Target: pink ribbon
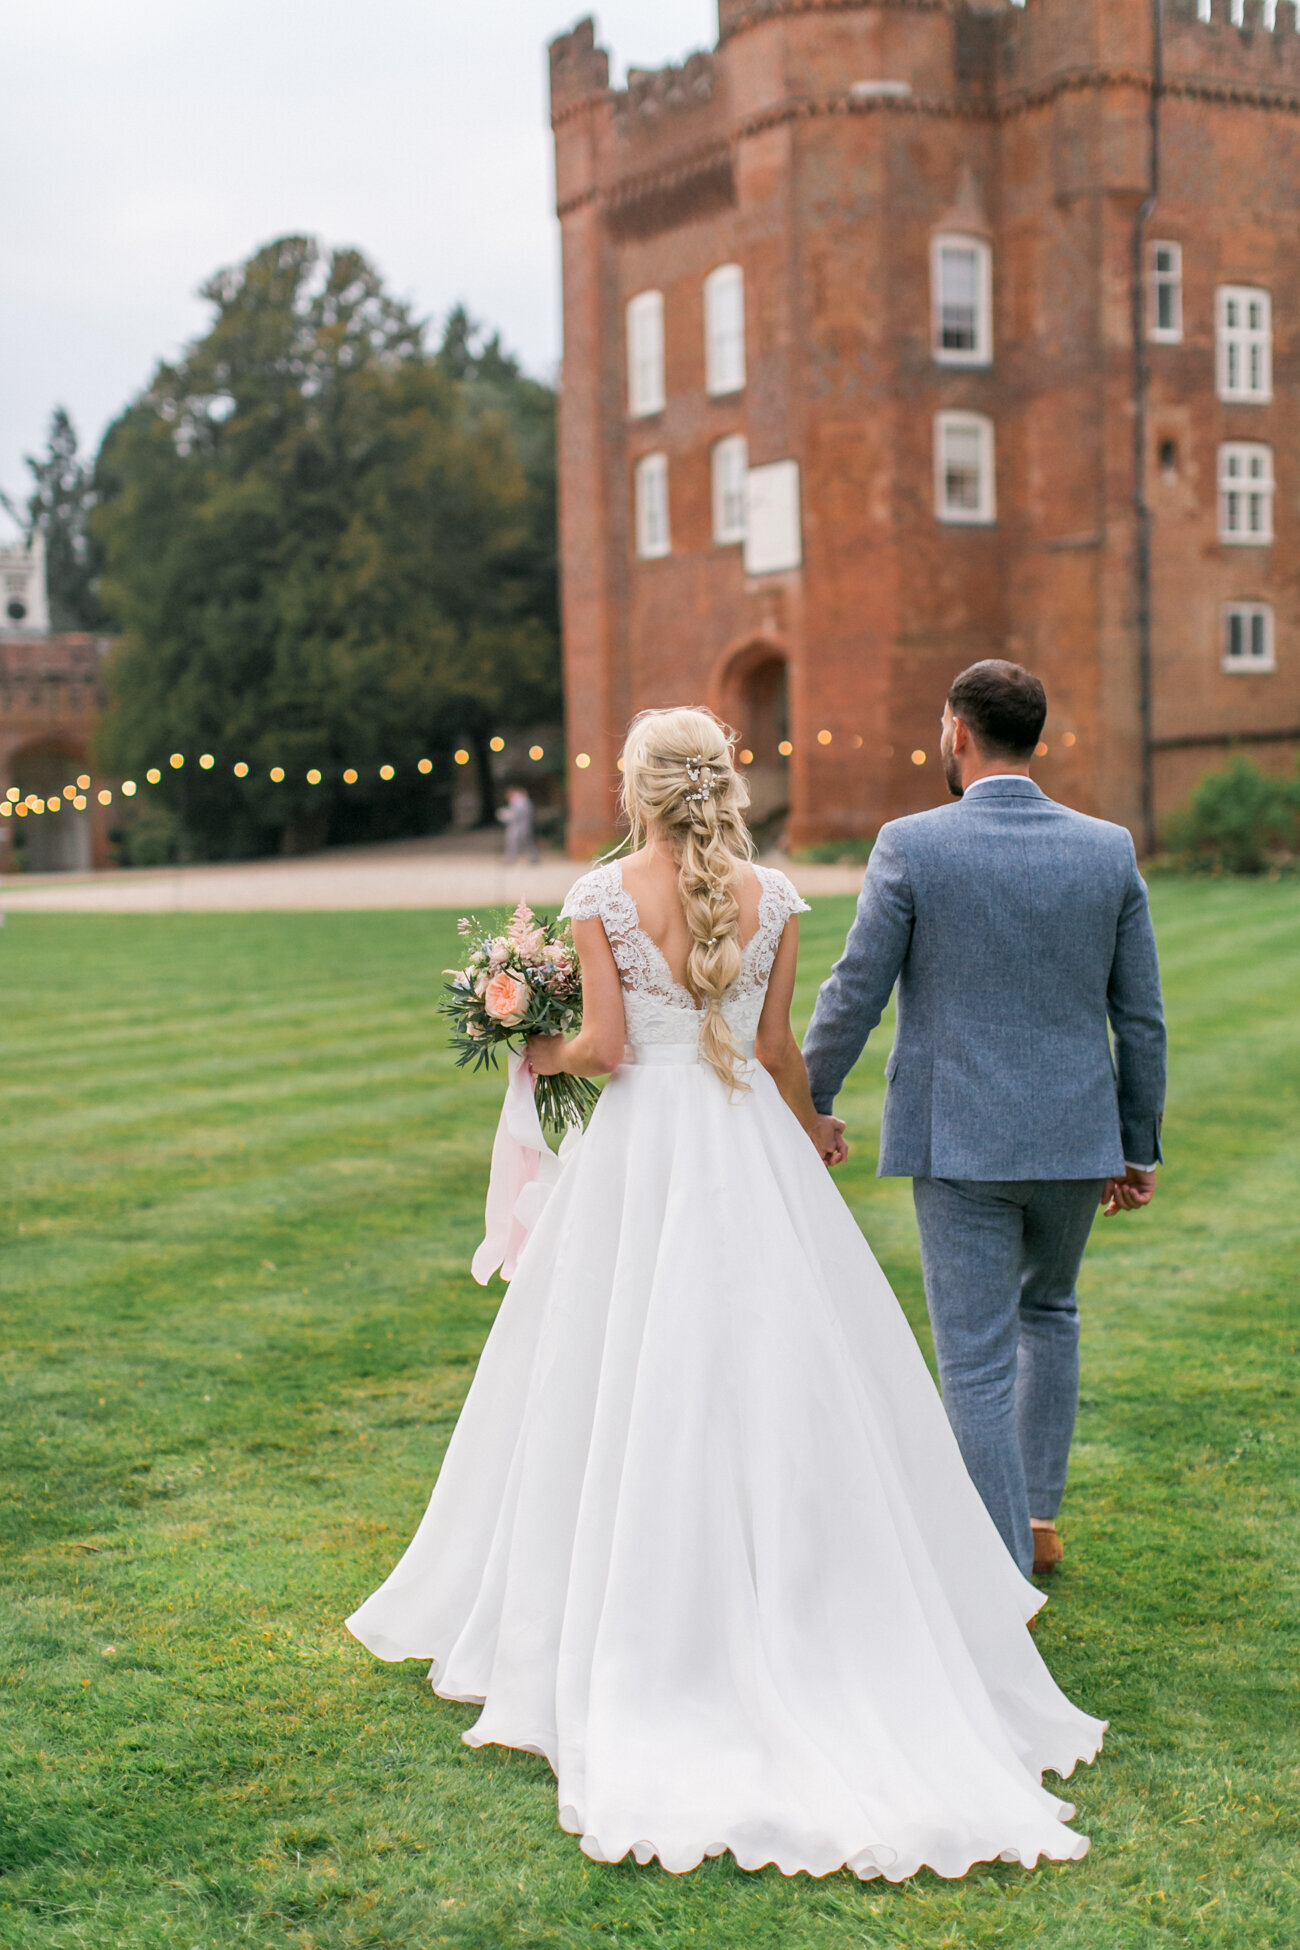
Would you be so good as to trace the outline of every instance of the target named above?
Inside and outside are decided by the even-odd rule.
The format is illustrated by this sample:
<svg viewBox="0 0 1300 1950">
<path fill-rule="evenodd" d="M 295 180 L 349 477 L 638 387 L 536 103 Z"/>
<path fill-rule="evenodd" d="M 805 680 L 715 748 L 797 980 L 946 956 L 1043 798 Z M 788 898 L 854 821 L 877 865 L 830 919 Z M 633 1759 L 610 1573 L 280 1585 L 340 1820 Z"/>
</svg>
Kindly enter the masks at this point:
<svg viewBox="0 0 1300 1950">
<path fill-rule="evenodd" d="M 543 1134 L 534 1094 L 535 1077 L 523 1053 L 507 1052 L 507 1089 L 494 1141 L 485 1213 L 485 1238 L 473 1256 L 471 1267 L 474 1279 L 485 1286 L 499 1267 L 505 1281 L 513 1279 L 519 1259 L 566 1162 L 583 1135 L 580 1127 L 572 1127 L 565 1135 L 558 1155 L 550 1149 Z"/>
</svg>

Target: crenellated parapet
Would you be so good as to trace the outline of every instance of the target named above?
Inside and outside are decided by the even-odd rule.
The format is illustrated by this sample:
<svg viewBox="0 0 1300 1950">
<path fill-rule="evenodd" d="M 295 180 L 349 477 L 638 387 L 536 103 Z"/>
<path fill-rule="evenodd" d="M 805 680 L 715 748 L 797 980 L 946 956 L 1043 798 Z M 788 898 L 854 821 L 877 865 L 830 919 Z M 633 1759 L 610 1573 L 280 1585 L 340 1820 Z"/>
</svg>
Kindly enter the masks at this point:
<svg viewBox="0 0 1300 1950">
<path fill-rule="evenodd" d="M 1110 86 L 1148 88 L 1153 66 L 1151 0 L 1026 0 L 1022 6 L 1006 6 L 997 14 L 999 107 L 1009 112 L 1057 94 Z M 1283 107 L 1300 93 L 1300 0 L 1166 0 L 1163 24 L 1165 89 L 1170 94 Z"/>
<path fill-rule="evenodd" d="M 646 125 L 666 115 L 701 107 L 713 99 L 719 80 L 714 54 L 699 51 L 682 64 L 655 71 L 629 69 L 627 89 L 613 95 L 612 102 L 616 125 L 624 128 L 632 124 Z"/>
<path fill-rule="evenodd" d="M 763 22 L 781 17 L 815 13 L 840 13 L 887 9 L 904 10 L 912 12 L 944 12 L 950 0 L 719 0 L 719 38 L 721 42 Z M 1009 0 L 993 0 L 993 4 L 1007 4 Z"/>
<path fill-rule="evenodd" d="M 574 128 L 559 160 L 560 209 L 594 196 L 620 206 L 619 224 L 633 222 L 624 206 L 646 189 L 661 222 L 679 206 L 662 200 L 667 180 L 704 169 L 709 173 L 708 204 L 721 195 L 722 152 L 760 125 L 827 114 L 953 115 L 981 119 L 1013 117 L 1065 97 L 1107 96 L 1111 121 L 1097 139 L 1125 180 L 1137 180 L 1137 137 L 1118 139 L 1112 117 L 1141 115 L 1153 72 L 1151 0 L 842 0 L 719 0 L 719 45 L 656 71 L 631 69 L 625 89 L 610 88 L 610 56 L 597 44 L 595 22 L 587 17 L 550 45 L 552 120 Z M 1165 0 L 1164 65 L 1166 93 L 1278 111 L 1300 108 L 1300 0 Z M 1110 182 L 1114 171 L 1087 164 L 1095 180 Z M 748 50 L 748 36 L 768 44 Z"/>
<path fill-rule="evenodd" d="M 1165 23 L 1165 76 L 1171 92 L 1214 93 L 1227 90 L 1229 100 L 1256 93 L 1266 102 L 1275 95 L 1295 96 L 1300 87 L 1300 4 L 1295 0 L 1168 0 Z"/>
<path fill-rule="evenodd" d="M 609 90 L 609 57 L 607 51 L 597 45 L 594 20 L 590 16 L 580 21 L 571 31 L 556 38 L 549 46 L 552 119 L 557 121 L 568 111 L 593 98 L 603 97 Z"/>
</svg>

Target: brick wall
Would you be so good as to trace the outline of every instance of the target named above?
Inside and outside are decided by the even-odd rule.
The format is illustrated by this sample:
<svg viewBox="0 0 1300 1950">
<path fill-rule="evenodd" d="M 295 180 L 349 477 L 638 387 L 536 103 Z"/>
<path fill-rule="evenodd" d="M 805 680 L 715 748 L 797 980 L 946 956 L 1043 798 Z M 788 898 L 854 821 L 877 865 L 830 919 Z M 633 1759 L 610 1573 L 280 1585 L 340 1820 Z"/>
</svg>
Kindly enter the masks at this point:
<svg viewBox="0 0 1300 1950">
<path fill-rule="evenodd" d="M 612 832 L 617 750 L 629 715 L 645 705 L 705 699 L 736 723 L 767 798 L 788 801 L 793 844 L 862 831 L 941 798 L 936 727 L 948 681 L 978 655 L 1009 653 L 1042 673 L 1052 705 L 1038 777 L 1050 793 L 1140 829 L 1143 757 L 1135 618 L 1133 235 L 1148 184 L 1152 46 L 1148 0 L 1037 0 L 970 7 L 933 0 L 722 0 L 719 47 L 613 92 L 589 21 L 551 48 L 558 194 L 563 233 L 565 343 L 560 458 L 572 847 L 581 856 Z M 1193 0 L 1172 0 L 1166 24 L 1160 195 L 1144 234 L 1182 245 L 1182 341 L 1149 344 L 1148 491 L 1152 515 L 1154 784 L 1164 810 L 1225 754 L 1227 737 L 1300 728 L 1300 427 L 1297 423 L 1300 293 L 1300 38 L 1290 0 L 1268 28 L 1260 0 L 1245 0 L 1241 27 L 1221 0 L 1203 22 Z M 801 471 L 802 563 L 777 574 L 747 575 L 741 546 L 713 543 L 709 455 L 718 438 L 745 435 L 751 466 L 793 459 Z M 931 243 L 940 231 L 982 239 L 992 248 L 992 364 L 937 364 L 931 336 Z M 997 513 L 987 526 L 936 520 L 932 428 L 940 411 L 985 415 L 995 428 Z M 1215 290 L 1224 283 L 1264 287 L 1272 297 L 1273 399 L 1229 404 L 1215 396 Z M 1218 540 L 1215 456 L 1224 440 L 1268 443 L 1276 476 L 1274 542 L 1245 548 Z M 711 399 L 705 390 L 703 280 L 726 262 L 745 271 L 747 380 L 743 392 Z M 626 303 L 647 289 L 664 294 L 665 407 L 642 419 L 627 412 Z M 1220 655 L 1223 605 L 1239 598 L 1272 609 L 1276 670 L 1225 674 Z M 672 552 L 658 560 L 637 558 L 632 475 L 646 453 L 668 457 Z M 1251 746 L 1270 763 L 1291 763 L 1296 740 Z"/>
</svg>

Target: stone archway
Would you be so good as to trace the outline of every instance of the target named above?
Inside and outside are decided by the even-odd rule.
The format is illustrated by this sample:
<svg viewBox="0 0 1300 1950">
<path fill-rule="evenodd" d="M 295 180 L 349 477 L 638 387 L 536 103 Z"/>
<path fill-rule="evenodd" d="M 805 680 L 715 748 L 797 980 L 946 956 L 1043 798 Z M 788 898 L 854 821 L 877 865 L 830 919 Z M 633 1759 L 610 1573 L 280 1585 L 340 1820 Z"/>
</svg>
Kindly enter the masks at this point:
<svg viewBox="0 0 1300 1950">
<path fill-rule="evenodd" d="M 0 873 L 21 865 L 31 871 L 83 871 L 108 865 L 110 814 L 94 795 L 83 814 L 70 807 L 63 788 L 96 770 L 89 757 L 97 719 L 103 702 L 102 669 L 109 642 L 88 635 L 14 636 L 0 628 L 0 798 L 16 787 L 22 799 L 59 797 L 62 810 L 0 820 Z"/>
<path fill-rule="evenodd" d="M 758 640 L 728 654 L 717 668 L 712 689 L 715 709 L 738 733 L 738 748 L 751 793 L 750 821 L 757 829 L 768 828 L 772 838 L 791 805 L 789 660 L 786 649 L 769 640 Z"/>
<path fill-rule="evenodd" d="M 86 768 L 86 753 L 63 741 L 49 740 L 20 747 L 10 755 L 7 768 L 9 779 L 24 801 L 33 797 L 45 803 L 57 801 L 57 811 L 30 812 L 20 826 L 16 820 L 5 822 L 12 830 L 11 843 L 20 847 L 26 872 L 89 872 L 93 864 L 92 815 L 88 807 L 80 812 L 63 795 L 63 788 Z"/>
</svg>

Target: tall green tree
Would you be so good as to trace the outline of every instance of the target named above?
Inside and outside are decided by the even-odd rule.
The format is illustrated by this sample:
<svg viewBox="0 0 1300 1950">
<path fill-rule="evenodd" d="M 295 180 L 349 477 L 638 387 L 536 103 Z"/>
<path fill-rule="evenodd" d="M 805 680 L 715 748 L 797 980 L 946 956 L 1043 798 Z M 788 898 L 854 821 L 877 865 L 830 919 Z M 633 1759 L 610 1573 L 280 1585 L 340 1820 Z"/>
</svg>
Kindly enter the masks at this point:
<svg viewBox="0 0 1300 1950">
<path fill-rule="evenodd" d="M 18 521 L 28 536 L 38 531 L 44 536 L 51 626 L 55 632 L 92 631 L 101 626 L 102 614 L 97 592 L 98 553 L 91 531 L 91 516 L 95 501 L 93 465 L 81 457 L 75 428 L 67 410 L 59 405 L 52 413 L 45 454 L 24 457 L 33 481 L 33 490 L 22 505 L 0 496 L 7 511 Z"/>
<path fill-rule="evenodd" d="M 104 762 L 136 774 L 158 765 L 164 794 L 194 853 L 247 852 L 430 828 L 447 816 L 451 748 L 483 718 L 509 724 L 555 690 L 558 655 L 553 614 L 539 597 L 532 560 L 535 496 L 508 412 L 470 397 L 472 388 L 424 346 L 421 326 L 356 250 L 324 251 L 313 239 L 280 238 L 205 286 L 214 322 L 178 363 L 165 366 L 106 436 L 96 476 L 105 601 L 124 638 L 110 666 L 111 703 L 100 739 Z M 194 762 L 205 750 L 218 762 L 205 773 Z M 435 761 L 428 779 L 415 769 L 422 756 Z M 187 759 L 175 773 L 166 762 L 173 750 Z"/>
<path fill-rule="evenodd" d="M 502 673 L 506 685 L 489 668 L 481 672 L 482 693 L 462 699 L 465 734 L 475 752 L 484 799 L 484 818 L 491 817 L 491 773 L 487 741 L 502 719 L 502 691 L 512 683 L 513 723 L 558 718 L 562 712 L 560 658 L 556 397 L 552 388 L 526 375 L 493 332 L 490 336 L 462 305 L 455 307 L 446 320 L 436 364 L 456 386 L 465 416 L 476 426 L 503 421 L 523 468 L 526 486 L 524 519 L 510 572 L 526 612 L 540 624 L 554 648 L 553 654 L 534 663 L 527 672 Z"/>
</svg>

